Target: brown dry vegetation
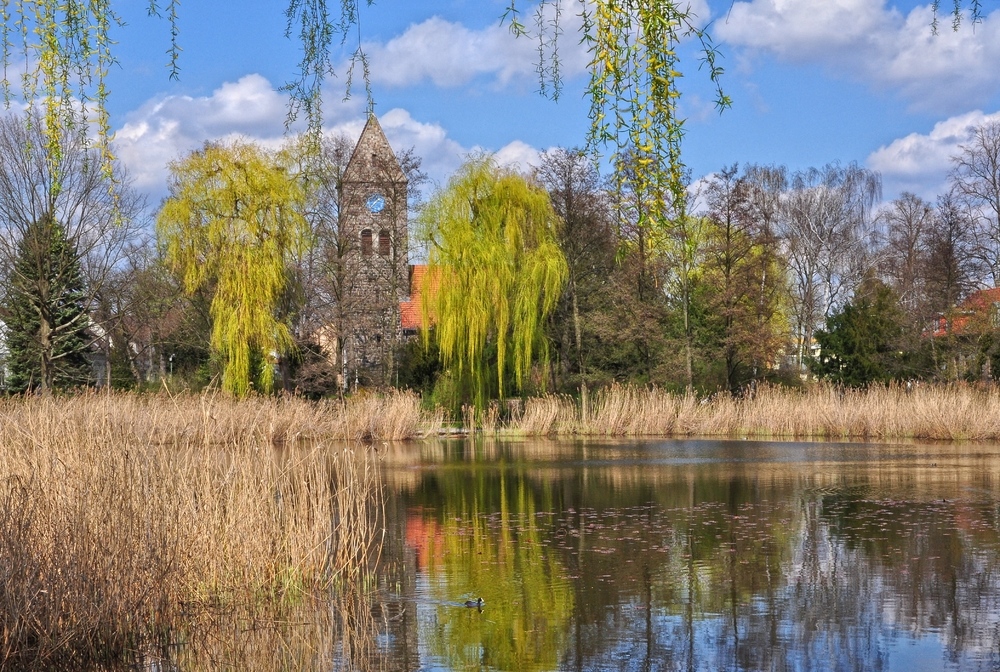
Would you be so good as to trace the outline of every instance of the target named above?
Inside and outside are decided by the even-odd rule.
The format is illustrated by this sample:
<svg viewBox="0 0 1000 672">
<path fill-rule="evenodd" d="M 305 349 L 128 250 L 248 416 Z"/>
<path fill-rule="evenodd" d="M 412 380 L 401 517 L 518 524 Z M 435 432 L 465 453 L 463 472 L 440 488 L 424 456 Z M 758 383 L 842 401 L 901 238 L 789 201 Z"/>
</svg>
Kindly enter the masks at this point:
<svg viewBox="0 0 1000 672">
<path fill-rule="evenodd" d="M 588 417 L 583 418 L 578 404 L 568 397 L 550 396 L 529 400 L 521 417 L 511 423 L 508 429 L 531 435 L 562 434 L 618 436 L 697 436 L 734 438 L 895 440 L 902 439 L 1000 441 L 1000 390 L 963 385 L 876 388 L 864 390 L 842 389 L 819 385 L 804 390 L 764 386 L 749 396 L 737 399 L 722 393 L 706 400 L 659 390 L 615 386 L 595 396 Z"/>
<path fill-rule="evenodd" d="M 93 394 L 74 397 L 17 399 L 0 401 L 0 668 L 76 669 L 137 656 L 180 624 L 192 624 L 218 613 L 275 614 L 334 586 L 358 583 L 377 542 L 379 488 L 375 451 L 357 442 L 332 445 L 324 439 L 390 439 L 412 436 L 421 424 L 434 424 L 420 416 L 416 397 L 365 398 L 349 404 L 314 404 L 297 399 L 112 395 Z"/>
<path fill-rule="evenodd" d="M 442 416 L 422 413 L 416 395 L 360 396 L 348 402 L 313 403 L 294 398 L 92 394 L 72 397 L 0 400 L 0 668 L 71 669 L 143 657 L 184 631 L 185 655 L 237 659 L 240 652 L 212 650 L 214 623 L 259 637 L 238 640 L 237 646 L 273 650 L 269 642 L 295 637 L 326 637 L 320 630 L 285 633 L 279 624 L 298 622 L 321 600 L 367 585 L 372 549 L 378 549 L 379 487 L 376 451 L 364 444 L 436 433 Z M 766 387 L 740 400 L 722 394 L 707 400 L 655 390 L 613 386 L 594 397 L 587 418 L 571 398 L 551 396 L 529 400 L 515 421 L 502 425 L 497 406 L 481 417 L 485 429 L 533 434 L 578 434 L 620 436 L 704 436 L 788 439 L 893 439 L 1000 440 L 1000 391 L 966 386 L 850 390 L 822 387 L 799 390 Z M 318 624 L 323 632 L 338 631 L 362 649 L 371 645 L 355 618 Z"/>
</svg>

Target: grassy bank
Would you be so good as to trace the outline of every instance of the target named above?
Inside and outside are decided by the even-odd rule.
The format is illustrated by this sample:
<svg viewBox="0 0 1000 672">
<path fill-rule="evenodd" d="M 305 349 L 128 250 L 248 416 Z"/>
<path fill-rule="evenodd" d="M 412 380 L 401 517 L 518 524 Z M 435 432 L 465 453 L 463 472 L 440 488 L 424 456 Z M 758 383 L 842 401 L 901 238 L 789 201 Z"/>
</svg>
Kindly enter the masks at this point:
<svg viewBox="0 0 1000 672">
<path fill-rule="evenodd" d="M 410 436 L 422 423 L 415 398 L 402 395 L 386 401 L 374 398 L 347 405 L 318 405 L 294 399 L 251 399 L 238 402 L 227 398 L 114 395 L 87 396 L 0 401 L 0 666 L 4 669 L 79 669 L 133 658 L 189 624 L 203 622 L 207 614 L 238 613 L 267 620 L 333 587 L 359 583 L 378 539 L 378 483 L 374 451 L 359 442 L 324 444 L 324 438 L 378 439 Z"/>
<path fill-rule="evenodd" d="M 866 390 L 844 390 L 826 386 L 797 389 L 765 387 L 739 400 L 723 393 L 707 399 L 669 393 L 661 390 L 612 387 L 596 395 L 586 416 L 577 402 L 567 397 L 549 396 L 526 401 L 524 412 L 510 422 L 504 429 L 528 435 L 668 436 L 692 436 L 775 439 L 839 439 L 882 440 L 903 439 L 1000 441 L 1000 389 L 960 385 L 877 388 Z"/>
</svg>

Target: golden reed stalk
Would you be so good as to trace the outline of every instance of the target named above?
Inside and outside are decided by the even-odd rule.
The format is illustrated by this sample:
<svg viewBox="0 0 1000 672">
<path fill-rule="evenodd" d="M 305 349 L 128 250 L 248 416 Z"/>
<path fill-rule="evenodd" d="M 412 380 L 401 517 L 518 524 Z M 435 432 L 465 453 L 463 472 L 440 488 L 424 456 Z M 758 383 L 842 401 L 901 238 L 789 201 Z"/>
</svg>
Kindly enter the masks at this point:
<svg viewBox="0 0 1000 672">
<path fill-rule="evenodd" d="M 668 393 L 663 390 L 613 386 L 594 396 L 588 418 L 583 418 L 578 403 L 569 397 L 549 396 L 528 400 L 523 415 L 507 429 L 530 435 L 667 436 L 691 436 L 775 439 L 947 440 L 1000 441 L 1000 388 L 965 385 L 933 386 L 895 386 L 853 390 L 818 385 L 803 389 L 764 386 L 740 399 L 724 393 L 701 399 L 689 395 Z"/>
<path fill-rule="evenodd" d="M 207 613 L 273 611 L 307 600 L 318 591 L 362 583 L 373 550 L 379 547 L 381 493 L 375 452 L 357 440 L 389 440 L 414 435 L 423 421 L 415 395 L 319 405 L 292 398 L 255 398 L 239 401 L 223 396 L 89 395 L 0 400 L 0 668 L 78 668 L 139 656 L 180 624 L 196 623 Z"/>
</svg>

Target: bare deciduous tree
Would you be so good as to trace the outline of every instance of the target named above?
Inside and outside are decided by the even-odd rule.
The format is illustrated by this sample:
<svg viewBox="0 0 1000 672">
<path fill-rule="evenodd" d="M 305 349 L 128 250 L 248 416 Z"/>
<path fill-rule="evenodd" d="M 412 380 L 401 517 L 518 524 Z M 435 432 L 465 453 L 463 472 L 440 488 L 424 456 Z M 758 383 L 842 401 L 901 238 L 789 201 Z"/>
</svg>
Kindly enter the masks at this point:
<svg viewBox="0 0 1000 672">
<path fill-rule="evenodd" d="M 784 283 L 782 264 L 778 260 L 775 238 L 770 234 L 768 217 L 770 190 L 762 189 L 763 185 L 739 174 L 738 167 L 734 165 L 715 174 L 706 188 L 707 214 L 707 238 L 701 282 L 705 284 L 705 320 L 713 329 L 708 355 L 724 363 L 726 387 L 735 395 L 742 387 L 755 379 L 782 345 L 782 335 L 777 332 L 780 300 Z M 767 177 L 760 171 L 756 171 L 756 178 Z"/>
<path fill-rule="evenodd" d="M 792 277 L 794 336 L 798 343 L 797 359 L 800 367 L 804 362 L 816 328 L 849 298 L 867 270 L 869 245 L 872 237 L 872 208 L 881 195 L 881 180 L 878 174 L 852 163 L 844 166 L 832 162 L 821 169 L 813 168 L 795 173 L 785 204 L 785 210 L 780 232 Z"/>
<path fill-rule="evenodd" d="M 944 314 L 956 306 L 976 288 L 983 272 L 976 254 L 976 242 L 972 225 L 972 214 L 962 200 L 951 192 L 940 197 L 928 236 L 924 273 L 926 277 L 927 289 L 930 311 L 934 314 Z"/>
<path fill-rule="evenodd" d="M 43 120 L 35 114 L 24 116 L 9 115 L 0 118 L 0 259 L 6 287 L 16 283 L 29 293 L 43 294 L 42 280 L 21 276 L 14 266 L 19 246 L 34 225 L 46 221 L 57 222 L 64 232 L 70 253 L 49 261 L 56 265 L 48 271 L 57 275 L 77 266 L 82 270 L 84 285 L 82 302 L 88 308 L 75 319 L 89 321 L 90 345 L 106 336 L 106 330 L 96 322 L 95 301 L 114 269 L 125 258 L 128 244 L 142 224 L 143 198 L 129 187 L 127 176 L 118 164 L 111 164 L 111 175 L 98 151 L 90 147 L 81 129 L 65 131 L 60 155 L 49 154 Z M 54 344 L 46 335 L 52 328 L 43 316 L 39 338 L 40 358 L 55 356 Z M 52 380 L 40 380 L 41 389 L 45 390 Z M 78 328 L 79 324 L 65 324 L 62 329 Z"/>
<path fill-rule="evenodd" d="M 882 270 L 882 275 L 897 294 L 904 310 L 911 316 L 920 315 L 926 302 L 926 285 L 925 278 L 927 247 L 934 224 L 934 211 L 930 204 L 912 193 L 905 192 L 878 215 L 878 219 L 883 228 L 884 244 L 878 252 L 878 263 Z"/>
<path fill-rule="evenodd" d="M 976 241 L 976 254 L 982 263 L 993 287 L 1000 283 L 1000 122 L 992 121 L 981 125 L 974 129 L 968 142 L 960 147 L 959 154 L 954 157 L 951 178 L 956 194 L 966 201 L 974 216 Z"/>
<path fill-rule="evenodd" d="M 544 152 L 533 176 L 547 190 L 555 212 L 563 220 L 558 239 L 568 266 L 569 276 L 566 288 L 552 321 L 564 327 L 554 334 L 559 361 L 556 370 L 566 379 L 572 377 L 578 380 L 584 405 L 588 400 L 588 376 L 584 343 L 584 317 L 593 307 L 594 297 L 614 266 L 615 241 L 611 226 L 609 202 L 594 161 L 584 150 L 557 148 Z"/>
</svg>

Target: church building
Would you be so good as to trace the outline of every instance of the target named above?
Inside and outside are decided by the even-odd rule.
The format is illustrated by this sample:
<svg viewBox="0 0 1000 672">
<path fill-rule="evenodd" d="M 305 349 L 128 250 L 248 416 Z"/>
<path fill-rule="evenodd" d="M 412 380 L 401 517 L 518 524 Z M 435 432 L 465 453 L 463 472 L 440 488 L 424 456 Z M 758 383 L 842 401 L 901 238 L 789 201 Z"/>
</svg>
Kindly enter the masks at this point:
<svg viewBox="0 0 1000 672">
<path fill-rule="evenodd" d="M 371 114 L 341 178 L 340 189 L 340 224 L 342 239 L 346 241 L 345 266 L 351 281 L 345 287 L 346 312 L 352 317 L 346 331 L 343 352 L 344 385 L 391 385 L 397 364 L 396 357 L 404 335 L 404 326 L 401 321 L 404 309 L 408 316 L 407 332 L 414 330 L 411 291 L 413 271 L 408 262 L 408 181 L 375 116 Z"/>
</svg>

